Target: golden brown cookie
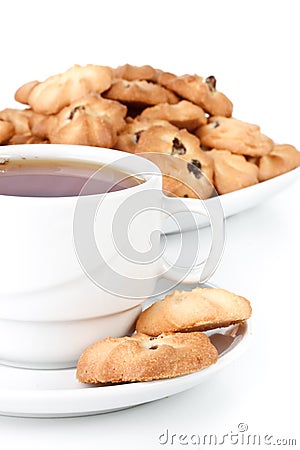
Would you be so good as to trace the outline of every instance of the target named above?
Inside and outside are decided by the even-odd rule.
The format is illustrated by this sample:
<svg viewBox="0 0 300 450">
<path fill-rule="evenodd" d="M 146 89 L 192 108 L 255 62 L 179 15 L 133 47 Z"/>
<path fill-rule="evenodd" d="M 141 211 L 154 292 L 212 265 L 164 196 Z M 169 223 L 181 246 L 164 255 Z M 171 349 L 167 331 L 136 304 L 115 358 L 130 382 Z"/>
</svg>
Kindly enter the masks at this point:
<svg viewBox="0 0 300 450">
<path fill-rule="evenodd" d="M 211 115 L 219 115 L 229 117 L 232 115 L 233 106 L 231 101 L 223 94 L 216 90 L 216 81 L 215 77 L 211 76 L 205 79 L 197 75 L 189 75 L 177 76 L 173 74 L 165 72 L 161 72 L 158 76 L 157 81 L 161 85 L 173 91 L 181 97 L 190 101 L 198 105 Z"/>
<path fill-rule="evenodd" d="M 46 139 L 43 139 L 39 137 L 35 136 L 30 133 L 25 133 L 23 134 L 16 134 L 9 139 L 8 144 L 11 145 L 30 144 L 46 144 L 50 142 Z"/>
<path fill-rule="evenodd" d="M 122 130 L 126 123 L 124 119 L 126 112 L 126 106 L 114 101 L 103 99 L 100 95 L 94 94 L 90 94 L 80 99 L 75 101 L 69 106 L 64 108 L 59 114 L 48 116 L 41 120 L 37 119 L 35 123 L 32 127 L 32 133 L 37 136 L 49 139 L 50 143 L 59 143 L 96 146 L 110 148 L 114 145 L 117 133 Z"/>
<path fill-rule="evenodd" d="M 200 139 L 203 146 L 210 148 L 225 150 L 228 150 L 233 153 L 251 156 L 261 156 L 270 153 L 274 144 L 272 140 L 263 134 L 262 134 L 258 125 L 251 124 L 232 118 L 218 117 L 211 117 L 208 124 L 203 126 L 196 130 L 196 134 Z"/>
<path fill-rule="evenodd" d="M 90 64 L 83 67 L 78 65 L 73 66 L 64 73 L 52 76 L 47 79 L 43 82 L 36 84 L 29 93 L 27 102 L 35 112 L 48 115 L 58 113 L 64 107 L 69 105 L 76 100 L 92 92 L 101 93 L 110 87 L 112 79 L 112 70 L 108 67 L 93 65 Z"/>
<path fill-rule="evenodd" d="M 77 367 L 77 379 L 83 383 L 118 383 L 155 380 L 177 377 L 196 371 L 201 370 L 215 363 L 218 357 L 218 352 L 205 334 L 198 332 L 190 333 L 162 334 L 155 338 L 139 333 L 130 337 L 114 338 L 109 337 L 88 347 L 80 357 Z"/>
<path fill-rule="evenodd" d="M 12 123 L 16 134 L 20 134 L 29 133 L 30 131 L 30 127 L 29 123 L 32 112 L 30 109 L 22 110 L 15 109 L 9 108 L 7 108 L 1 111 L 0 112 L 0 120 L 3 120 Z"/>
<path fill-rule="evenodd" d="M 157 77 L 157 70 L 149 65 L 137 66 L 126 64 L 116 68 L 113 72 L 116 79 L 122 79 L 130 81 L 140 80 L 155 81 Z"/>
<path fill-rule="evenodd" d="M 251 316 L 251 309 L 250 302 L 244 298 L 225 290 L 216 288 L 196 288 L 190 292 L 184 291 L 174 291 L 171 295 L 167 295 L 164 300 L 156 302 L 147 309 L 141 313 L 137 321 L 136 328 L 138 332 L 147 334 L 151 336 L 157 336 L 162 333 L 181 331 L 202 331 L 226 326 L 244 321 Z"/>
<path fill-rule="evenodd" d="M 35 80 L 34 81 L 28 82 L 17 89 L 14 96 L 15 100 L 23 104 L 28 104 L 28 99 L 30 94 L 34 87 L 38 85 L 39 83 L 39 81 Z"/>
<path fill-rule="evenodd" d="M 167 103 L 174 104 L 178 102 L 178 97 L 171 91 L 161 86 L 145 80 L 129 81 L 120 79 L 113 82 L 109 90 L 103 94 L 104 97 L 113 100 L 117 100 L 126 104 L 155 105 L 159 103 Z"/>
<path fill-rule="evenodd" d="M 207 152 L 214 162 L 214 184 L 219 194 L 224 194 L 253 185 L 258 183 L 258 169 L 256 165 L 251 162 L 247 161 L 243 155 L 234 154 L 226 150 L 212 150 Z"/>
<path fill-rule="evenodd" d="M 213 163 L 208 154 L 200 149 L 200 141 L 186 130 L 172 129 L 160 126 L 154 126 L 142 132 L 136 145 L 135 154 L 158 153 L 175 157 L 173 162 L 171 158 L 167 161 L 165 159 L 154 161 L 160 168 L 164 176 L 163 188 L 166 193 L 182 197 L 201 198 L 206 198 L 210 196 L 212 191 L 212 186 L 213 174 Z M 179 166 L 176 163 L 177 157 L 186 163 Z"/>
<path fill-rule="evenodd" d="M 69 107 L 70 114 L 71 116 L 75 114 L 79 111 L 84 112 L 94 117 L 100 118 L 110 123 L 117 133 L 121 132 L 125 128 L 126 124 L 125 118 L 127 110 L 126 106 L 112 100 L 104 99 L 101 95 L 95 94 L 90 94 L 86 96 L 79 99 L 72 103 Z"/>
<path fill-rule="evenodd" d="M 174 125 L 179 128 L 185 128 L 190 131 L 191 131 L 207 123 L 207 119 L 205 113 L 202 108 L 186 100 L 183 100 L 174 105 L 166 103 L 162 103 L 145 109 L 144 110 L 139 117 L 141 119 L 149 119 L 153 120 L 155 119 L 168 121 Z"/>
<path fill-rule="evenodd" d="M 32 135 L 34 135 L 43 139 L 47 139 L 48 129 L 46 125 L 47 121 L 51 115 L 49 116 L 42 114 L 37 113 L 31 110 L 31 114 L 29 118 L 29 127 Z"/>
<path fill-rule="evenodd" d="M 154 126 L 160 126 L 174 130 L 178 129 L 172 125 L 168 121 L 149 119 L 140 119 L 138 118 L 134 119 L 128 118 L 125 128 L 120 132 L 114 145 L 114 148 L 120 150 L 129 152 L 134 153 L 136 149 L 137 144 L 142 132 Z"/>
<path fill-rule="evenodd" d="M 4 144 L 5 143 L 14 135 L 15 131 L 13 124 L 4 120 L 0 119 L 0 144 Z"/>
<path fill-rule="evenodd" d="M 294 169 L 300 165 L 300 153 L 294 146 L 286 144 L 276 144 L 270 154 L 260 157 L 257 163 L 258 165 L 258 175 L 259 181 L 264 181 L 282 174 Z"/>
</svg>

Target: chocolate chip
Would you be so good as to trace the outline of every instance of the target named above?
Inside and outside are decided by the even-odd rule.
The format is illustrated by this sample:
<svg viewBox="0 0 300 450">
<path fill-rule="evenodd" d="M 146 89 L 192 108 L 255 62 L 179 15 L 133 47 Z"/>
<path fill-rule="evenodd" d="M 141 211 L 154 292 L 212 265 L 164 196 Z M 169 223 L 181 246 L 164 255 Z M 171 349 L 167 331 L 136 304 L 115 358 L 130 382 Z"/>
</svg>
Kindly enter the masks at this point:
<svg viewBox="0 0 300 450">
<path fill-rule="evenodd" d="M 194 175 L 197 179 L 201 178 L 202 173 L 199 167 L 193 163 L 188 163 L 187 166 L 188 171 Z M 192 160 L 195 161 L 197 161 L 200 165 L 200 162 L 196 160 Z M 201 165 L 200 166 L 201 168 Z"/>
<path fill-rule="evenodd" d="M 193 159 L 192 160 L 192 164 L 194 165 L 199 169 L 201 169 L 201 164 L 199 160 Z"/>
<path fill-rule="evenodd" d="M 159 349 L 158 348 L 158 346 L 156 345 L 154 346 L 153 346 L 148 349 L 153 350 Z"/>
<path fill-rule="evenodd" d="M 150 337 L 149 340 L 151 341 L 156 339 L 156 337 Z"/>
<path fill-rule="evenodd" d="M 134 134 L 134 142 L 137 144 L 140 138 L 142 133 L 144 130 L 141 130 L 135 133 Z"/>
<path fill-rule="evenodd" d="M 84 111 L 85 109 L 85 107 L 81 105 L 77 106 L 71 111 L 69 116 L 68 119 L 71 120 L 73 119 L 75 114 L 76 114 L 77 111 Z"/>
<path fill-rule="evenodd" d="M 207 84 L 209 88 L 209 89 L 211 92 L 215 92 L 216 90 L 216 78 L 214 76 L 210 76 L 208 77 L 207 77 L 205 81 Z"/>
<path fill-rule="evenodd" d="M 185 193 L 183 197 L 185 198 L 189 198 L 190 197 L 186 194 Z"/>
<path fill-rule="evenodd" d="M 175 137 L 172 142 L 172 149 L 171 154 L 174 155 L 179 154 L 177 155 L 182 155 L 186 154 L 186 149 L 182 142 L 176 137 Z"/>
<path fill-rule="evenodd" d="M 216 120 L 216 122 L 215 120 L 212 124 L 212 128 L 218 128 L 216 127 L 220 126 L 220 122 Z"/>
</svg>

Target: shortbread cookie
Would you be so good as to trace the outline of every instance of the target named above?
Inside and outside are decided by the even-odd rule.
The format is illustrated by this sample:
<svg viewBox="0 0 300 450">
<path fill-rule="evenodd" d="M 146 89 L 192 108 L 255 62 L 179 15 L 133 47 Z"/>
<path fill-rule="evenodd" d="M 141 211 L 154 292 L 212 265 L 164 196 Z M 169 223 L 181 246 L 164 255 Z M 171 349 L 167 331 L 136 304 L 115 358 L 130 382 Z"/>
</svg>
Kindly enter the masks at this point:
<svg viewBox="0 0 300 450">
<path fill-rule="evenodd" d="M 55 114 L 62 110 L 62 108 L 69 105 L 74 101 L 92 92 L 101 93 L 110 87 L 112 79 L 112 70 L 108 67 L 93 65 L 82 66 L 76 65 L 64 72 L 64 73 L 52 76 L 47 79 L 43 82 L 36 84 L 29 93 L 27 102 L 35 112 L 43 114 Z"/>
<path fill-rule="evenodd" d="M 120 79 L 113 82 L 109 90 L 103 94 L 104 97 L 113 100 L 117 100 L 126 104 L 155 105 L 159 103 L 167 103 L 174 104 L 178 102 L 178 97 L 171 91 L 161 86 L 145 80 L 129 81 Z"/>
<path fill-rule="evenodd" d="M 228 150 L 233 153 L 251 156 L 261 156 L 270 153 L 274 144 L 270 138 L 261 133 L 259 126 L 251 124 L 232 118 L 219 117 L 211 117 L 208 124 L 203 126 L 196 130 L 196 134 L 200 139 L 203 146 L 210 148 L 225 150 Z"/>
<path fill-rule="evenodd" d="M 214 184 L 219 194 L 224 194 L 253 185 L 259 182 L 258 177 L 258 169 L 256 165 L 247 161 L 243 155 L 234 154 L 226 150 L 213 150 L 207 152 L 214 162 Z"/>
<path fill-rule="evenodd" d="M 48 129 L 49 128 L 44 125 L 46 124 L 49 117 L 53 117 L 51 115 L 49 116 L 42 114 L 37 113 L 31 110 L 31 114 L 29 118 L 29 126 L 31 134 L 37 136 L 41 138 L 47 138 Z"/>
<path fill-rule="evenodd" d="M 258 175 L 259 181 L 264 181 L 282 174 L 294 169 L 300 165 L 300 153 L 293 145 L 283 144 L 280 145 L 276 144 L 270 154 L 267 155 L 260 158 L 257 163 L 258 165 Z"/>
<path fill-rule="evenodd" d="M 14 135 L 15 131 L 13 124 L 4 120 L 0 119 L 0 144 L 4 144 L 5 143 Z"/>
<path fill-rule="evenodd" d="M 223 94 L 216 90 L 216 81 L 215 77 L 211 76 L 205 79 L 197 75 L 189 75 L 177 76 L 173 74 L 165 72 L 161 72 L 158 76 L 157 82 L 163 86 L 173 91 L 181 97 L 190 101 L 203 108 L 208 113 L 211 115 L 219 115 L 229 117 L 232 115 L 233 106 L 231 101 Z"/>
<path fill-rule="evenodd" d="M 38 85 L 39 83 L 39 81 L 35 80 L 34 81 L 28 82 L 17 89 L 14 96 L 15 100 L 23 104 L 28 104 L 28 99 L 30 94 L 34 87 Z"/>
<path fill-rule="evenodd" d="M 166 158 L 154 161 L 160 168 L 163 174 L 163 188 L 166 194 L 184 197 L 199 198 L 204 199 L 210 196 L 213 188 L 212 184 L 213 176 L 213 163 L 210 157 L 205 152 L 200 149 L 200 141 L 186 130 L 175 130 L 159 126 L 155 126 L 141 133 L 134 153 L 139 154 L 158 153 L 173 156 L 174 160 L 170 159 L 166 161 Z M 176 163 L 177 158 L 184 160 L 184 164 Z"/>
<path fill-rule="evenodd" d="M 72 103 L 69 107 L 69 114 L 71 118 L 79 112 L 79 111 L 84 112 L 94 117 L 100 118 L 110 123 L 117 133 L 121 132 L 125 128 L 126 124 L 125 118 L 127 110 L 126 106 L 118 102 L 112 100 L 104 99 L 101 95 L 95 94 L 90 94 L 79 99 Z"/>
<path fill-rule="evenodd" d="M 172 295 L 167 295 L 163 300 L 155 303 L 141 313 L 137 321 L 136 328 L 138 332 L 147 334 L 153 336 L 157 336 L 162 333 L 181 331 L 193 331 L 197 330 L 201 331 L 228 326 L 232 324 L 241 322 L 247 319 L 251 316 L 251 307 L 249 301 L 242 297 L 222 289 L 214 288 L 196 288 L 190 292 L 184 291 L 174 291 Z"/>
<path fill-rule="evenodd" d="M 9 108 L 7 108 L 2 111 L 0 111 L 0 120 L 3 120 L 12 123 L 14 127 L 15 134 L 19 134 L 30 133 L 30 127 L 29 123 L 32 112 L 30 109 L 22 110 L 15 109 Z"/>
<path fill-rule="evenodd" d="M 109 337 L 88 347 L 80 357 L 77 368 L 77 379 L 83 383 L 118 383 L 142 381 L 147 381 L 177 377 L 196 371 L 201 370 L 215 363 L 218 357 L 218 352 L 205 334 L 198 332 L 190 333 L 162 334 L 155 338 L 139 333 L 130 337 L 114 338 Z"/>
<path fill-rule="evenodd" d="M 8 144 L 11 145 L 30 144 L 46 144 L 50 142 L 46 139 L 45 139 L 35 136 L 30 133 L 25 133 L 23 134 L 16 134 L 9 139 Z"/>
<path fill-rule="evenodd" d="M 63 109 L 59 114 L 46 117 L 44 120 L 37 120 L 32 129 L 33 134 L 42 138 L 47 138 L 52 143 L 87 145 L 111 148 L 115 143 L 117 132 L 121 131 L 126 124 L 124 118 L 126 114 L 126 106 L 114 101 L 103 99 L 100 95 L 94 94 L 90 94 L 74 102 L 69 106 Z"/>
<path fill-rule="evenodd" d="M 128 64 L 125 64 L 114 69 L 113 74 L 116 79 L 122 79 L 130 81 L 140 80 L 155 81 L 157 77 L 157 70 L 150 66 L 151 65 L 136 66 Z"/>
<path fill-rule="evenodd" d="M 163 103 L 150 107 L 146 108 L 141 114 L 139 118 L 142 119 L 146 118 L 149 119 L 157 119 L 164 120 L 168 121 L 174 125 L 179 128 L 185 128 L 190 131 L 191 131 L 207 123 L 207 119 L 204 110 L 200 107 L 186 100 L 183 100 L 173 106 L 167 103 Z"/>
<path fill-rule="evenodd" d="M 176 131 L 177 128 L 166 121 L 154 119 L 140 119 L 138 118 L 134 119 L 128 118 L 127 123 L 124 129 L 120 132 L 114 145 L 114 148 L 119 150 L 126 151 L 131 153 L 135 153 L 136 147 L 142 132 L 154 126 L 160 126 Z"/>
<path fill-rule="evenodd" d="M 61 127 L 59 125 L 48 134 L 50 143 L 61 144 L 95 146 L 108 148 L 112 148 L 115 138 L 115 132 L 109 123 L 104 120 L 98 118 L 94 118 L 86 114 L 77 114 L 69 123 L 63 119 L 60 121 Z"/>
</svg>

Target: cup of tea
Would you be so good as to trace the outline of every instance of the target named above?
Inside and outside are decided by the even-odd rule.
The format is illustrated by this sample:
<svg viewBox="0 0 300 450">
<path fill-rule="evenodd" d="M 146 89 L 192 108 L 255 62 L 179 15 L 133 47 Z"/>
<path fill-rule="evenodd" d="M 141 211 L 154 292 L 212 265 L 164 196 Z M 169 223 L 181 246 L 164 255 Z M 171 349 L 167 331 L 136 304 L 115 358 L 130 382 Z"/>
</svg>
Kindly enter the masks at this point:
<svg viewBox="0 0 300 450">
<path fill-rule="evenodd" d="M 114 150 L 71 145 L 34 145 L 4 146 L 0 147 L 0 206 L 1 210 L 0 231 L 1 241 L 0 264 L 0 363 L 30 368 L 63 368 L 75 366 L 82 351 L 90 344 L 107 336 L 119 336 L 131 333 L 144 301 L 158 294 L 156 288 L 158 279 L 167 278 L 173 286 L 180 282 L 196 282 L 207 277 L 214 270 L 221 256 L 222 212 L 210 215 L 207 207 L 197 200 L 190 209 L 180 198 L 169 198 L 162 193 L 162 174 L 158 167 L 146 158 Z M 166 241 L 162 235 L 164 219 L 183 211 L 194 212 L 209 216 L 212 226 L 212 244 L 209 257 L 204 267 L 184 267 L 168 262 L 165 257 Z"/>
</svg>

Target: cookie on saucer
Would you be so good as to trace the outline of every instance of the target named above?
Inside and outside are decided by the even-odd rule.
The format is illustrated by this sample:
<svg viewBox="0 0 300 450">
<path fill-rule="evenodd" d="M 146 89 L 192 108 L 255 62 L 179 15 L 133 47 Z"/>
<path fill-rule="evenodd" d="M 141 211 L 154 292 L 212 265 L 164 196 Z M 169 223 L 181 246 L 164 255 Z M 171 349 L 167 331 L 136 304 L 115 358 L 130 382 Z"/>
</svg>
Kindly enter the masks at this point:
<svg viewBox="0 0 300 450">
<path fill-rule="evenodd" d="M 87 348 L 80 357 L 77 367 L 77 378 L 80 382 L 92 384 L 99 383 L 119 383 L 156 380 L 176 377 L 203 369 L 215 363 L 218 358 L 218 352 L 205 334 L 198 332 L 192 333 L 170 333 L 162 334 L 156 337 L 151 337 L 141 333 L 137 333 L 130 337 L 113 338 L 109 337 L 98 342 Z"/>
<path fill-rule="evenodd" d="M 220 327 L 224 327 L 247 320 L 251 315 L 251 309 L 250 302 L 246 299 L 223 289 L 215 288 L 196 288 L 190 292 L 184 291 L 175 291 L 171 294 L 166 296 L 163 300 L 155 303 L 141 313 L 136 324 L 136 329 L 139 333 L 143 333 L 153 336 L 157 336 L 162 333 L 196 331 L 203 331 Z"/>
<path fill-rule="evenodd" d="M 216 80 L 214 76 L 210 76 L 205 79 L 197 75 L 187 75 L 177 76 L 171 73 L 166 72 L 162 72 L 158 75 L 157 82 L 161 85 L 173 91 L 182 98 L 188 100 L 201 107 L 205 111 L 211 115 L 219 115 L 227 117 L 231 117 L 233 108 L 233 103 L 223 94 L 216 90 Z"/>
</svg>

